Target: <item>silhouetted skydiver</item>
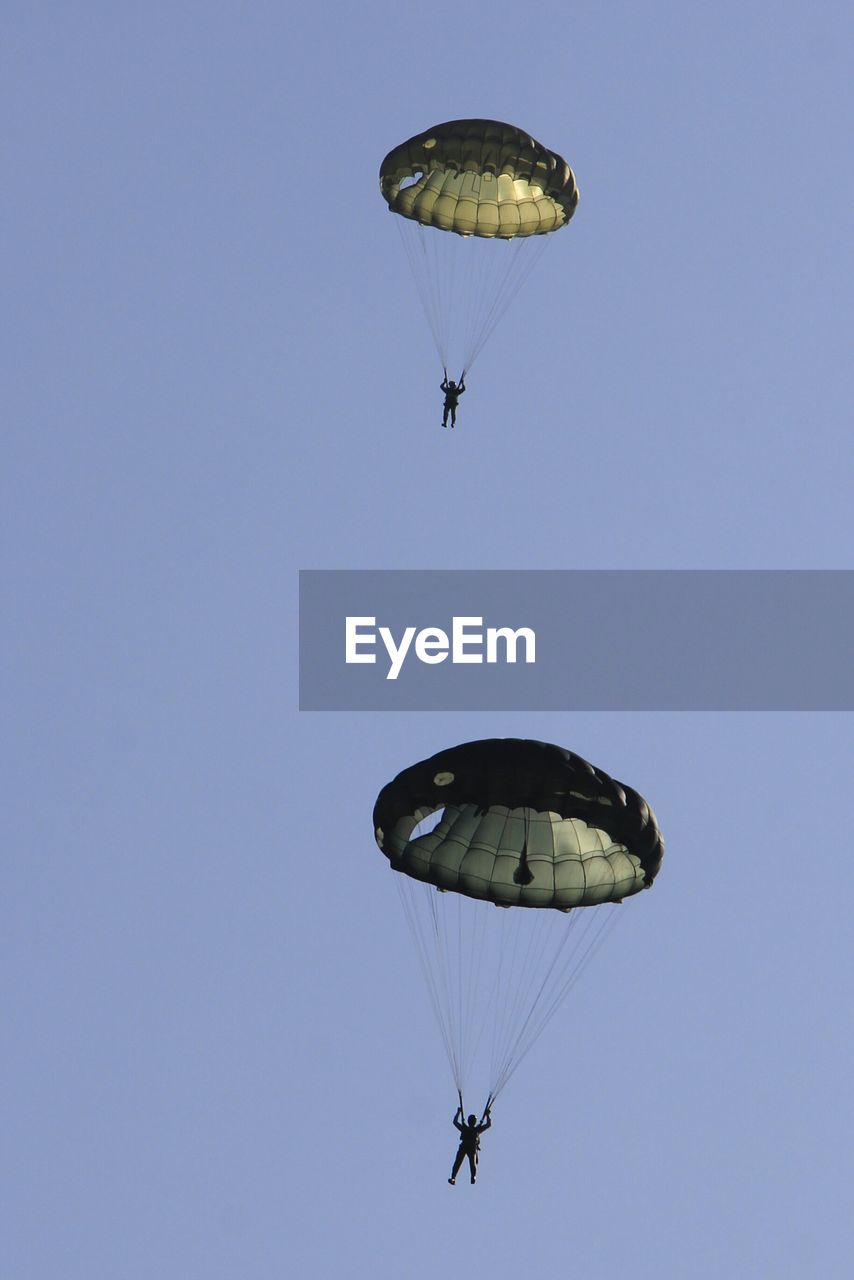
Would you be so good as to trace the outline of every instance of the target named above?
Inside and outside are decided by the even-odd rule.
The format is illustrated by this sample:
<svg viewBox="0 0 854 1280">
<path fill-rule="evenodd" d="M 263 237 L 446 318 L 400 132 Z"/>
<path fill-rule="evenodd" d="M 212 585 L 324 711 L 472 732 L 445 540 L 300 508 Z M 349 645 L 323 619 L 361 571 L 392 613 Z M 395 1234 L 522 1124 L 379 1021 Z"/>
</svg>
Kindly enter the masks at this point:
<svg viewBox="0 0 854 1280">
<path fill-rule="evenodd" d="M 442 427 L 447 427 L 449 412 L 451 419 L 451 428 L 455 428 L 455 419 L 459 396 L 465 392 L 464 373 L 461 377 L 460 383 L 449 380 L 446 373 L 440 388 L 445 394 L 443 420 Z"/>
<path fill-rule="evenodd" d="M 451 1185 L 455 1185 L 456 1176 L 465 1158 L 469 1159 L 471 1184 L 475 1184 L 478 1156 L 480 1145 L 480 1135 L 491 1127 L 491 1119 L 488 1107 L 485 1113 L 485 1123 L 478 1124 L 476 1115 L 470 1115 L 466 1123 L 462 1123 L 463 1115 L 462 1105 L 459 1106 L 453 1120 L 453 1124 L 460 1131 L 460 1144 L 455 1159 L 451 1176 L 448 1180 Z"/>
</svg>

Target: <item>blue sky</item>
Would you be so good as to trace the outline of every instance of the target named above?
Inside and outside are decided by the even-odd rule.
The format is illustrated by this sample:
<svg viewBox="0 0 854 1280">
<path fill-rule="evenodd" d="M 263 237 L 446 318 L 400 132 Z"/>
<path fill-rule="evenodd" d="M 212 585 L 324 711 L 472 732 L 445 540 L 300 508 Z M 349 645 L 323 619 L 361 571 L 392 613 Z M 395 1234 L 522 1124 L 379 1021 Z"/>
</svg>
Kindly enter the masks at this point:
<svg viewBox="0 0 854 1280">
<path fill-rule="evenodd" d="M 298 714 L 296 574 L 299 568 L 850 567 L 851 556 L 850 16 L 842 5 L 541 4 L 532 18 L 500 0 L 489 6 L 175 5 L 7 6 L 2 93 L 7 129 L 3 514 L 6 838 L 2 982 L 9 1046 L 4 1057 L 3 1273 L 18 1278 L 305 1276 L 567 1273 L 586 1278 L 842 1275 L 851 1251 L 850 934 L 845 865 L 854 812 L 850 715 Z M 370 814 L 377 790 L 403 767 L 449 744 L 496 734 L 558 741 L 636 787 L 653 803 L 668 843 L 665 863 L 502 1097 L 474 1191 L 445 1184 L 454 1149 L 453 1088 Z M 441 371 L 376 181 L 379 161 L 395 143 L 441 120 L 473 115 L 512 120 L 566 156 L 579 178 L 581 206 L 476 364 L 454 436 L 439 429 Z"/>
</svg>

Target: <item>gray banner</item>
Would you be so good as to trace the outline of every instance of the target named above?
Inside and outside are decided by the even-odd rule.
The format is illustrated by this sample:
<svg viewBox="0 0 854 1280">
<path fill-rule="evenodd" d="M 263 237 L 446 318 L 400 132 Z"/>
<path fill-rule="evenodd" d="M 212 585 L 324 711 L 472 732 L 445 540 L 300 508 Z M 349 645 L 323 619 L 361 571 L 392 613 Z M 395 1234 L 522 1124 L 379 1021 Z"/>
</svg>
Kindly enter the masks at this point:
<svg viewBox="0 0 854 1280">
<path fill-rule="evenodd" d="M 343 571 L 300 572 L 300 708 L 312 710 L 854 710 L 854 571 Z"/>
</svg>

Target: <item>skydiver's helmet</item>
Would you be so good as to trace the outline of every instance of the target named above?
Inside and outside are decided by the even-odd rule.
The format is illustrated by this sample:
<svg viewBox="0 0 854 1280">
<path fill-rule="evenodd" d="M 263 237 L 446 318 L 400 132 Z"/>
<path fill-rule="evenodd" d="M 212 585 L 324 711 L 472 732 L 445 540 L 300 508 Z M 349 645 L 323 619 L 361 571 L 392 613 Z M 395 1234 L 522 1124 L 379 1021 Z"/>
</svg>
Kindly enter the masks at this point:
<svg viewBox="0 0 854 1280">
<path fill-rule="evenodd" d="M 468 1125 L 471 1127 L 475 1127 L 477 1124 L 477 1117 L 474 1115 L 470 1115 L 468 1118 Z"/>
</svg>

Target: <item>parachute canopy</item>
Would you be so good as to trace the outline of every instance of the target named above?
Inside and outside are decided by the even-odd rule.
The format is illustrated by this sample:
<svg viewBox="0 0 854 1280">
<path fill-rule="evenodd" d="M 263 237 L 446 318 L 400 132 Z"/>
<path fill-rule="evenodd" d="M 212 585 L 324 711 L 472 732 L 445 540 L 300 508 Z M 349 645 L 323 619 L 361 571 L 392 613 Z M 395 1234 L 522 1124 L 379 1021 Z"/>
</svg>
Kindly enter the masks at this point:
<svg viewBox="0 0 854 1280">
<path fill-rule="evenodd" d="M 513 125 L 490 120 L 477 119 L 450 121 L 414 136 L 388 153 L 380 168 L 380 190 L 392 211 L 427 226 L 468 236 L 509 239 L 549 233 L 567 224 L 574 212 L 579 199 L 574 174 L 565 160 Z"/>
<path fill-rule="evenodd" d="M 380 793 L 374 811 L 375 837 L 394 869 L 440 888 L 506 906 L 567 909 L 623 900 L 651 884 L 660 867 L 664 844 L 654 815 L 641 796 L 568 750 L 531 740 L 495 739 L 463 744 L 406 769 Z M 443 815 L 432 830 L 412 838 L 417 826 L 440 809 Z"/>
</svg>

